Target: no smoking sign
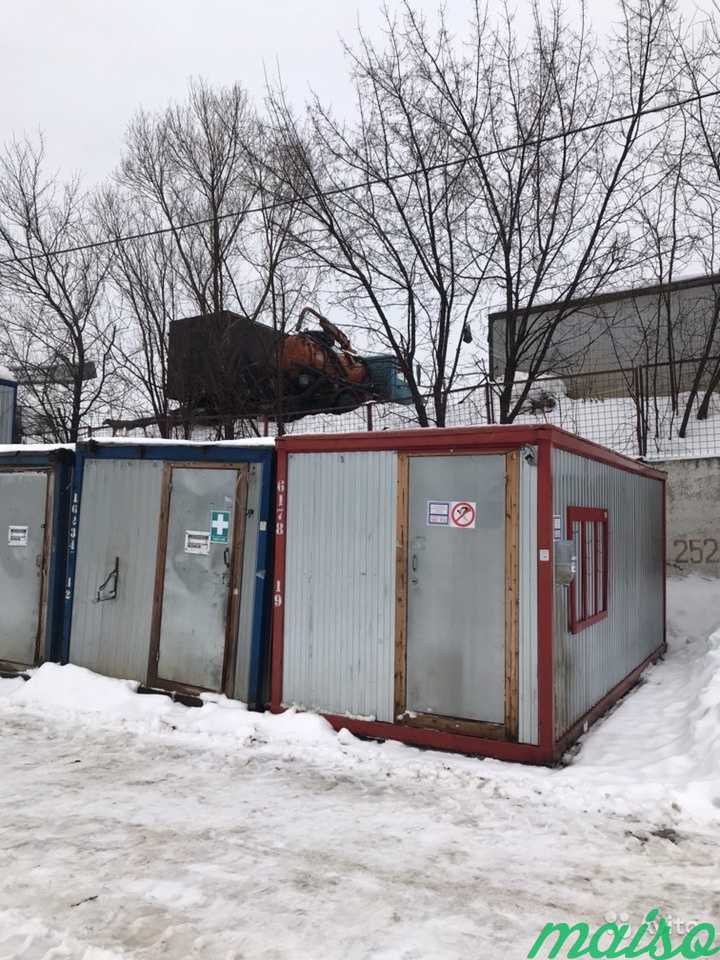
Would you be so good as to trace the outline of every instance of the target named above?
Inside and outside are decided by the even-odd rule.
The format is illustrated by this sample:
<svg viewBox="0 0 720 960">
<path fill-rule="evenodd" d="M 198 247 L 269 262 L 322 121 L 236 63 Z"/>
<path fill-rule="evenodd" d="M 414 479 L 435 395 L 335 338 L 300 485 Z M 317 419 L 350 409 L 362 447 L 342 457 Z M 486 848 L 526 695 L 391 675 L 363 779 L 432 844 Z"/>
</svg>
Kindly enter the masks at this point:
<svg viewBox="0 0 720 960">
<path fill-rule="evenodd" d="M 451 503 L 449 516 L 450 520 L 450 526 L 462 529 L 474 529 L 476 522 L 476 506 L 475 502 L 465 501 L 455 501 Z"/>
<path fill-rule="evenodd" d="M 464 530 L 475 529 L 477 512 L 475 501 L 451 501 L 433 500 L 427 502 L 427 526 L 437 526 Z"/>
</svg>

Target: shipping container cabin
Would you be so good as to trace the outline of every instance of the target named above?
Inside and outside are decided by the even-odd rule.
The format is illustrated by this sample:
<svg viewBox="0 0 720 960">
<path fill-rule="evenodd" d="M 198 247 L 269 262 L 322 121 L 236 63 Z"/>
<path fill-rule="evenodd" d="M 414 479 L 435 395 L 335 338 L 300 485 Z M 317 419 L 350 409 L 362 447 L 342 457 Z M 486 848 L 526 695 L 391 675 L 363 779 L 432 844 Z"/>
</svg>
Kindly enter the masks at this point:
<svg viewBox="0 0 720 960">
<path fill-rule="evenodd" d="M 45 659 L 60 659 L 63 622 L 63 599 L 67 527 L 74 454 L 71 448 L 23 445 L 0 447 L 0 670 L 16 671 L 31 667 Z"/>
<path fill-rule="evenodd" d="M 272 440 L 207 443 L 126 440 L 87 442 L 78 446 L 69 540 L 65 636 L 67 660 L 105 675 L 135 680 L 150 687 L 186 693 L 219 692 L 255 705 L 262 701 L 263 659 L 267 598 L 268 524 L 271 502 L 273 455 Z"/>
<path fill-rule="evenodd" d="M 272 707 L 276 712 L 292 705 L 324 714 L 336 728 L 345 727 L 356 734 L 524 762 L 553 763 L 594 719 L 634 684 L 644 667 L 664 651 L 664 474 L 548 425 L 421 430 L 280 438 L 277 444 L 276 536 L 273 608 Z"/>
</svg>

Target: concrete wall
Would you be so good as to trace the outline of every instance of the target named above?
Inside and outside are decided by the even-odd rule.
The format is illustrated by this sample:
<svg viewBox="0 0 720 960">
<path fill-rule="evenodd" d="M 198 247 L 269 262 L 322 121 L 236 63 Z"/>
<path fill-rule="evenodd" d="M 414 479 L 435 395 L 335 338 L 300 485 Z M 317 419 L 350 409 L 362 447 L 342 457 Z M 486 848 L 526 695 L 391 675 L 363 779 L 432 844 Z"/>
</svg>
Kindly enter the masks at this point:
<svg viewBox="0 0 720 960">
<path fill-rule="evenodd" d="M 720 458 L 704 458 L 700 459 L 674 460 L 652 465 L 667 472 L 667 555 L 668 571 L 673 575 L 686 575 L 693 572 L 712 577 L 720 577 Z"/>
</svg>

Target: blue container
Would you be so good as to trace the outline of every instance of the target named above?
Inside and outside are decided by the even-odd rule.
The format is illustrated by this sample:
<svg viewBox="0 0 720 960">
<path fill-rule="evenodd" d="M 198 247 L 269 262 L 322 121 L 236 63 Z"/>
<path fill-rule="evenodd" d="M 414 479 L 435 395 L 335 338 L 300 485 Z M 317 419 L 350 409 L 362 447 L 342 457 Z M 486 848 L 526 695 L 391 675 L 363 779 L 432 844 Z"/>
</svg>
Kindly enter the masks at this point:
<svg viewBox="0 0 720 960">
<path fill-rule="evenodd" d="M 270 579 L 268 568 L 274 453 L 272 440 L 207 443 L 126 440 L 78 444 L 69 536 L 64 638 L 66 659 L 102 674 L 134 680 L 149 687 L 192 694 L 223 693 L 257 707 L 263 704 L 266 667 L 266 625 Z"/>
<path fill-rule="evenodd" d="M 67 531 L 74 456 L 71 448 L 18 446 L 0 448 L 0 611 L 0 664 L 5 671 L 33 666 L 44 660 L 59 660 L 62 654 L 63 604 Z"/>
</svg>

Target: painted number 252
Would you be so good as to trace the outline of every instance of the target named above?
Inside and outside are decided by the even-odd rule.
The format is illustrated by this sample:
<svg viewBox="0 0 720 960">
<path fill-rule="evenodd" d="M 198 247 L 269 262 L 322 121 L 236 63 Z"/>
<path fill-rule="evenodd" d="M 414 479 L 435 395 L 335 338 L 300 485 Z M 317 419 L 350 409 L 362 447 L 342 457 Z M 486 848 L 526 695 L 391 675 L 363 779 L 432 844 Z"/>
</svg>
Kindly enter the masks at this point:
<svg viewBox="0 0 720 960">
<path fill-rule="evenodd" d="M 676 539 L 672 542 L 675 549 L 674 563 L 679 564 L 696 564 L 720 562 L 719 548 L 718 541 L 712 537 L 703 539 Z"/>
</svg>

